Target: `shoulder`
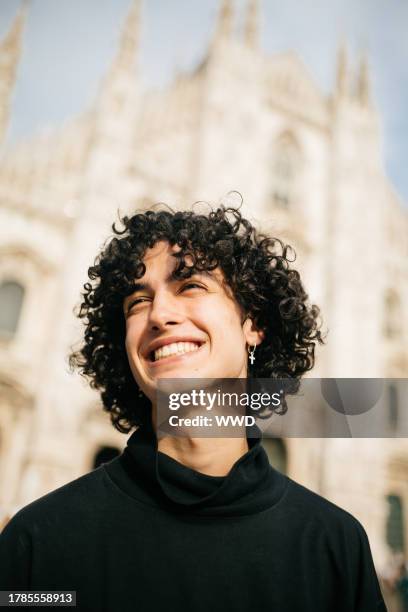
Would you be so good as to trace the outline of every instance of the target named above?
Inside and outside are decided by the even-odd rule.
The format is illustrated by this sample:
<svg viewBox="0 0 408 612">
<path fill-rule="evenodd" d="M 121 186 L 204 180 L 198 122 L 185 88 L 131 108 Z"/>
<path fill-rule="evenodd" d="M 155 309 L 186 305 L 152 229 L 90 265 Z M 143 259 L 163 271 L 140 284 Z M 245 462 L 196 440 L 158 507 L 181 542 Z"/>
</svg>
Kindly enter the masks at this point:
<svg viewBox="0 0 408 612">
<path fill-rule="evenodd" d="M 313 558 L 318 560 L 320 576 L 324 576 L 325 564 L 323 559 L 327 559 L 326 568 L 331 567 L 330 574 L 336 576 L 336 593 L 339 585 L 339 576 L 342 576 L 342 590 L 344 595 L 348 595 L 348 604 L 340 607 L 342 609 L 386 611 L 378 581 L 368 538 L 363 526 L 352 514 L 321 496 L 301 485 L 289 479 L 290 483 L 289 487 L 288 508 L 292 507 L 296 508 L 295 515 L 303 519 L 297 518 L 298 532 L 304 536 L 303 544 L 307 545 L 307 550 L 313 551 Z"/>
<path fill-rule="evenodd" d="M 82 520 L 85 514 L 92 513 L 95 507 L 99 506 L 103 497 L 108 494 L 107 490 L 108 482 L 106 478 L 104 467 L 97 469 L 78 478 L 41 497 L 24 507 L 15 514 L 5 527 L 1 535 L 7 536 L 12 533 L 26 534 L 34 532 L 41 526 L 47 523 L 50 527 L 53 523 L 61 525 L 62 521 L 68 518 Z"/>
<path fill-rule="evenodd" d="M 367 536 L 364 528 L 360 522 L 349 512 L 320 495 L 289 478 L 288 496 L 287 500 L 291 507 L 296 508 L 304 523 L 307 521 L 318 525 L 321 529 L 332 537 L 336 535 L 352 539 L 354 546 L 359 539 L 364 544 L 367 540 Z"/>
</svg>

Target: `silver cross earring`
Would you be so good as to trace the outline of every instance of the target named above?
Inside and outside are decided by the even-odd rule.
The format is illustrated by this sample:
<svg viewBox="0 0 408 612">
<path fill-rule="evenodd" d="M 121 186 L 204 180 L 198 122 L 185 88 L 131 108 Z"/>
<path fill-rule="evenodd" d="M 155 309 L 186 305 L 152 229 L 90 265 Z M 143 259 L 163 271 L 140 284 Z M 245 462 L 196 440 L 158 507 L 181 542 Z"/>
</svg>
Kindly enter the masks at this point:
<svg viewBox="0 0 408 612">
<path fill-rule="evenodd" d="M 255 356 L 254 355 L 256 347 L 256 345 L 255 344 L 252 348 L 250 345 L 248 347 L 249 357 L 251 365 L 253 365 L 255 360 Z"/>
</svg>

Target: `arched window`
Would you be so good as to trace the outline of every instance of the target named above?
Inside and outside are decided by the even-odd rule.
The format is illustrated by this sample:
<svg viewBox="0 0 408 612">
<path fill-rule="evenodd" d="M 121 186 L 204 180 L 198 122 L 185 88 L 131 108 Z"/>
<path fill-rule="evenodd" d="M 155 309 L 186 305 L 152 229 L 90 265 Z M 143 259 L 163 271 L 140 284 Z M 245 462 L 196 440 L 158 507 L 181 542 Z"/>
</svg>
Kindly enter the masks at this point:
<svg viewBox="0 0 408 612">
<path fill-rule="evenodd" d="M 300 153 L 299 148 L 295 140 L 291 134 L 285 133 L 276 141 L 273 152 L 272 171 L 272 204 L 280 208 L 287 209 L 292 206 L 296 198 L 300 168 Z"/>
<path fill-rule="evenodd" d="M 270 462 L 273 467 L 277 470 L 283 473 L 287 474 L 287 455 L 286 448 L 284 443 L 281 439 L 277 438 L 265 438 L 262 443 L 268 456 Z"/>
<path fill-rule="evenodd" d="M 94 457 L 92 469 L 96 469 L 101 465 L 110 461 L 120 454 L 120 451 L 115 447 L 108 446 L 104 446 L 99 449 L 96 453 Z"/>
<path fill-rule="evenodd" d="M 399 296 L 394 290 L 391 289 L 386 292 L 384 303 L 384 333 L 387 338 L 392 339 L 397 338 L 401 328 L 401 306 Z"/>
<path fill-rule="evenodd" d="M 397 552 L 403 552 L 405 545 L 404 523 L 403 504 L 400 496 L 391 494 L 386 497 L 389 505 L 386 527 L 386 537 L 387 543 L 392 551 Z"/>
<path fill-rule="evenodd" d="M 4 337 L 13 337 L 17 329 L 21 311 L 24 295 L 24 287 L 16 281 L 3 281 L 0 286 L 0 335 Z"/>
</svg>

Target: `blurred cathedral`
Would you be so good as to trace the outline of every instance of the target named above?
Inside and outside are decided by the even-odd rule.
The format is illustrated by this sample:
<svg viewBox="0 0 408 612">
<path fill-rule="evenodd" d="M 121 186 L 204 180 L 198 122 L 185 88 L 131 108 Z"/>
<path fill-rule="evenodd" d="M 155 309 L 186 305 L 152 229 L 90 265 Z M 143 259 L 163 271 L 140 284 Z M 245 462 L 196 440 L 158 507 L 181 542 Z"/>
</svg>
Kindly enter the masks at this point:
<svg viewBox="0 0 408 612">
<path fill-rule="evenodd" d="M 371 89 L 366 57 L 351 66 L 345 46 L 339 49 L 333 92 L 324 95 L 297 54 L 291 51 L 267 57 L 259 46 L 260 8 L 256 0 L 248 0 L 241 33 L 236 34 L 233 0 L 222 0 L 212 38 L 200 64 L 190 73 L 178 74 L 170 85 L 159 91 L 142 91 L 139 64 L 141 6 L 137 0 L 132 2 L 113 58 L 92 106 L 54 131 L 48 130 L 9 147 L 5 143 L 24 35 L 26 8 L 22 8 L 0 45 L 0 142 L 3 146 L 0 168 L 0 483 L 0 506 L 8 513 L 114 456 L 126 438 L 112 429 L 95 393 L 66 366 L 69 347 L 80 339 L 81 329 L 73 314 L 88 269 L 118 215 L 161 201 L 180 209 L 200 200 L 215 203 L 232 190 L 242 193 L 249 218 L 293 245 L 311 299 L 320 306 L 328 333 L 326 346 L 319 351 L 314 377 L 408 377 L 408 212 L 385 175 L 381 144 L 381 122 Z M 271 460 L 295 479 L 353 513 L 368 531 L 376 564 L 382 567 L 393 553 L 408 552 L 408 442 L 403 439 L 315 439 L 266 441 Z M 402 401 L 392 384 L 388 390 L 391 429 L 403 413 Z"/>
</svg>

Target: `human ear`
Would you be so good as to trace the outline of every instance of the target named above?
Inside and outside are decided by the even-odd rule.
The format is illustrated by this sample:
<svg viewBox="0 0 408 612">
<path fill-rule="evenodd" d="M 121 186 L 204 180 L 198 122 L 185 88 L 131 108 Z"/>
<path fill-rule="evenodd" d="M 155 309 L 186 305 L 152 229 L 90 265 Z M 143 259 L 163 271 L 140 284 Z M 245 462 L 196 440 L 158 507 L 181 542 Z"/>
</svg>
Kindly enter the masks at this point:
<svg viewBox="0 0 408 612">
<path fill-rule="evenodd" d="M 247 317 L 243 324 L 243 331 L 245 339 L 248 345 L 253 346 L 259 345 L 263 340 L 265 336 L 264 331 L 257 328 L 257 327 L 251 318 Z"/>
</svg>

